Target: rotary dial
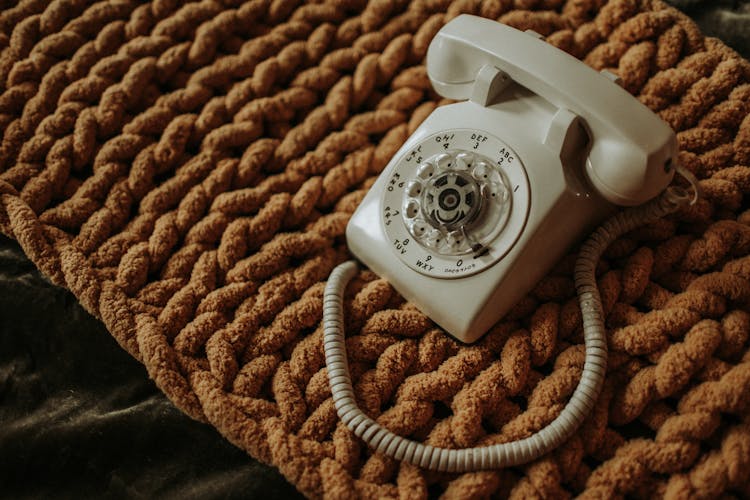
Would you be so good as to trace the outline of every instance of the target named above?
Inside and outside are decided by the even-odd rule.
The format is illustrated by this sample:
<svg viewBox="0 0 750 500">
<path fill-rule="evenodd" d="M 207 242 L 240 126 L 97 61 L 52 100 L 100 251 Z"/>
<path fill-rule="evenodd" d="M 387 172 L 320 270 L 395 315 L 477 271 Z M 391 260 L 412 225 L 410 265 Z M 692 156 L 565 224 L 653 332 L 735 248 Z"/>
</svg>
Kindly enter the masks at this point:
<svg viewBox="0 0 750 500">
<path fill-rule="evenodd" d="M 457 277 L 473 274 L 497 261 L 514 243 L 525 222 L 529 201 L 528 184 L 523 166 L 513 151 L 500 140 L 484 132 L 465 130 L 452 130 L 427 137 L 399 159 L 392 172 L 383 196 L 383 223 L 398 256 L 412 268 L 422 273 L 440 277 Z"/>
</svg>

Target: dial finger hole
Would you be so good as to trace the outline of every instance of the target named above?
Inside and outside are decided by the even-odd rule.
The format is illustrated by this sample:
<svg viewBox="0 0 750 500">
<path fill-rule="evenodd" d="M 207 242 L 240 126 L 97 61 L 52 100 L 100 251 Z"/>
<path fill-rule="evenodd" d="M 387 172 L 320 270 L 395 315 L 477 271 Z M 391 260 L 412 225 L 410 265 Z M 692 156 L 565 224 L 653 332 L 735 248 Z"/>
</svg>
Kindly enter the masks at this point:
<svg viewBox="0 0 750 500">
<path fill-rule="evenodd" d="M 461 153 L 456 156 L 456 168 L 460 170 L 465 170 L 471 168 L 473 164 L 474 158 L 472 154 L 468 153 Z"/>
<path fill-rule="evenodd" d="M 430 227 L 425 221 L 417 219 L 413 226 L 413 231 L 416 236 L 421 238 L 427 236 L 429 232 Z"/>
<path fill-rule="evenodd" d="M 449 153 L 445 153 L 438 156 L 435 161 L 439 169 L 448 169 L 453 167 L 455 163 L 455 159 Z"/>
<path fill-rule="evenodd" d="M 476 179 L 480 181 L 487 181 L 490 177 L 492 173 L 491 169 L 487 163 L 483 161 L 478 161 L 476 165 L 472 172 L 472 176 Z"/>
<path fill-rule="evenodd" d="M 405 216 L 411 219 L 417 216 L 419 212 L 419 204 L 414 200 L 412 200 L 407 203 L 405 210 Z"/>
<path fill-rule="evenodd" d="M 442 236 L 440 230 L 433 228 L 427 230 L 427 234 L 425 239 L 425 243 L 432 248 L 438 248 L 442 240 Z"/>
<path fill-rule="evenodd" d="M 483 162 L 478 162 L 472 173 L 473 177 L 478 180 L 485 183 L 496 184 L 502 183 L 502 178 L 499 172 L 489 164 L 482 161 Z"/>
<path fill-rule="evenodd" d="M 407 191 L 407 195 L 411 197 L 418 197 L 422 192 L 422 188 L 423 190 L 421 183 L 414 181 L 413 181 L 408 184 Z"/>
<path fill-rule="evenodd" d="M 435 171 L 435 167 L 430 163 L 425 163 L 420 165 L 417 172 L 417 176 L 423 179 L 428 179 L 434 176 Z"/>
<path fill-rule="evenodd" d="M 509 197 L 510 192 L 503 183 L 492 183 L 489 188 L 490 196 L 492 200 L 498 203 L 503 203 L 507 201 Z"/>
<path fill-rule="evenodd" d="M 463 235 L 458 231 L 453 231 L 447 235 L 446 240 L 446 244 L 453 249 L 459 248 L 463 242 Z"/>
</svg>

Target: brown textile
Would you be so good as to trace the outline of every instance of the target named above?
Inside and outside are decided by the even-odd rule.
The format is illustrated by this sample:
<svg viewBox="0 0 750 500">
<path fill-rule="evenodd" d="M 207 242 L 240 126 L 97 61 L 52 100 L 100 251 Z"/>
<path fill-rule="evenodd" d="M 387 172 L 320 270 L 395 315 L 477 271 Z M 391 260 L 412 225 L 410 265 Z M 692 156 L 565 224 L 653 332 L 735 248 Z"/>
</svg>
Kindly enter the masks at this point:
<svg viewBox="0 0 750 500">
<path fill-rule="evenodd" d="M 341 0 L 304 5 L 291 1 L 102 2 L 27 0 L 0 13 L 0 230 L 18 241 L 35 264 L 57 284 L 69 288 L 131 354 L 143 363 L 158 386 L 189 416 L 212 424 L 230 441 L 279 470 L 307 496 L 425 497 L 428 493 L 459 497 L 499 494 L 521 498 L 537 495 L 714 497 L 725 491 L 750 496 L 750 258 L 750 210 L 750 64 L 717 40 L 704 37 L 690 20 L 656 0 L 375 1 Z M 617 240 L 601 263 L 599 277 L 610 335 L 610 366 L 603 394 L 587 423 L 564 447 L 528 466 L 455 475 L 431 473 L 370 453 L 338 420 L 330 398 L 321 344 L 321 298 L 324 281 L 334 265 L 348 258 L 343 232 L 351 212 L 398 147 L 438 103 L 421 64 L 431 38 L 445 22 L 463 11 L 493 18 L 521 29 L 531 28 L 597 69 L 608 68 L 621 76 L 626 87 L 678 131 L 681 162 L 701 179 L 704 197 L 697 206 Z M 393 431 L 444 447 L 463 447 L 502 442 L 526 436 L 554 419 L 578 382 L 583 359 L 580 319 L 571 281 L 571 253 L 476 346 L 460 346 L 370 272 L 362 272 L 349 291 L 347 328 L 350 359 L 361 406 Z"/>
</svg>

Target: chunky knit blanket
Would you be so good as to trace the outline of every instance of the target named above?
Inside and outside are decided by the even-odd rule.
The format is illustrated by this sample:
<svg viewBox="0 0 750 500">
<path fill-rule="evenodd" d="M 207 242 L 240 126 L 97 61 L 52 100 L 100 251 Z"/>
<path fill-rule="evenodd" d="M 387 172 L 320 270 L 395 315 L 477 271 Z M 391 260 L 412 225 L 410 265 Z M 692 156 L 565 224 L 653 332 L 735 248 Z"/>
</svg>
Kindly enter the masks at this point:
<svg viewBox="0 0 750 500">
<path fill-rule="evenodd" d="M 0 226 L 53 282 L 71 290 L 86 309 L 101 320 L 125 350 L 142 362 L 159 388 L 184 412 L 217 428 L 228 440 L 263 462 L 275 465 L 301 492 L 310 497 L 541 496 L 623 496 L 715 497 L 723 493 L 750 495 L 750 215 L 750 64 L 717 40 L 704 37 L 691 20 L 657 0 L 333 1 L 305 5 L 285 0 L 109 2 L 27 0 L 0 13 Z M 476 14 L 544 34 L 548 42 L 622 78 L 625 87 L 678 131 L 681 163 L 699 177 L 704 196 L 697 205 L 619 239 L 607 252 L 598 276 L 607 315 L 610 351 L 608 377 L 596 408 L 579 432 L 557 451 L 527 466 L 462 474 L 433 473 L 372 453 L 338 421 L 330 396 L 322 351 L 321 300 L 325 278 L 335 265 L 349 258 L 343 233 L 349 217 L 394 152 L 440 101 L 431 89 L 422 63 L 430 40 L 443 24 L 460 13 Z M 382 424 L 400 434 L 443 447 L 477 446 L 523 438 L 553 420 L 579 381 L 583 358 L 580 316 L 571 280 L 574 251 L 476 345 L 464 346 L 451 339 L 378 277 L 364 270 L 350 287 L 346 304 L 349 355 L 360 405 Z"/>
</svg>

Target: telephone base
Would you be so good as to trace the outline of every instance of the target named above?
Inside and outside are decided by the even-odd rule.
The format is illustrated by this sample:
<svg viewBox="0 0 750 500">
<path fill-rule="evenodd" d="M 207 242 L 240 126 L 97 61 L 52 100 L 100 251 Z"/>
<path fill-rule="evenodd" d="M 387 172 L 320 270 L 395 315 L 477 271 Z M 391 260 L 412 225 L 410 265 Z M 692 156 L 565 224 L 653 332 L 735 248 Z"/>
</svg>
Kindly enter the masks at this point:
<svg viewBox="0 0 750 500">
<path fill-rule="evenodd" d="M 497 104 L 485 107 L 470 101 L 444 106 L 435 110 L 399 151 L 373 186 L 350 221 L 346 234 L 351 253 L 378 274 L 386 278 L 398 291 L 455 338 L 468 344 L 476 341 L 533 287 L 579 238 L 612 212 L 613 206 L 590 189 L 584 176 L 585 146 L 586 136 L 575 115 L 565 110 L 559 110 L 541 98 L 516 85 L 512 85 L 504 91 Z M 503 171 L 511 180 L 512 168 L 522 168 L 525 178 L 518 176 L 509 182 L 513 195 L 509 219 L 496 241 L 488 245 L 488 251 L 496 255 L 441 255 L 435 250 L 420 244 L 404 228 L 401 236 L 391 228 L 403 223 L 383 200 L 400 200 L 395 174 L 417 169 L 404 160 L 422 145 L 422 151 L 437 131 L 457 139 L 495 135 L 512 140 L 514 164 L 501 163 Z M 468 144 L 460 143 L 470 149 L 477 144 Z"/>
</svg>

